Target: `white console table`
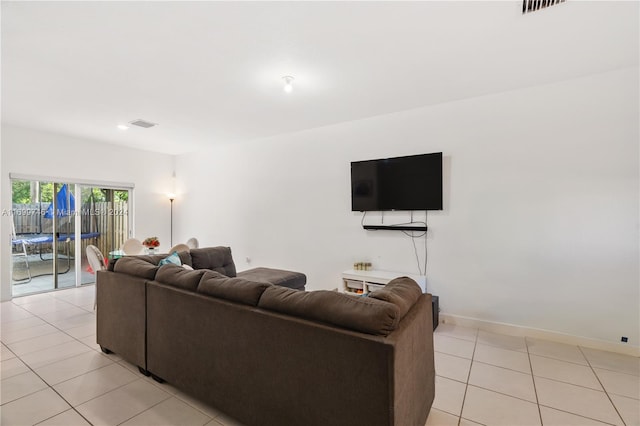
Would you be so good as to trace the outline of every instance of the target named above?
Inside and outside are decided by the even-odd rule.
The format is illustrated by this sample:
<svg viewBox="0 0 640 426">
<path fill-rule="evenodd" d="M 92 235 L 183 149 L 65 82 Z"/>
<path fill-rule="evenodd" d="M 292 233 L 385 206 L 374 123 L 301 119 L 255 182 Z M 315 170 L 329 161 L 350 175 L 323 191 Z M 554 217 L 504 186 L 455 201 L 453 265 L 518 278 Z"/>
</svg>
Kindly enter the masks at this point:
<svg viewBox="0 0 640 426">
<path fill-rule="evenodd" d="M 363 270 L 355 270 L 351 269 L 343 272 L 342 277 L 343 282 L 342 291 L 347 294 L 353 294 L 355 295 L 368 293 L 385 285 L 394 278 L 406 276 L 416 281 L 424 293 L 426 293 L 426 276 L 420 275 L 415 275 L 399 272 L 372 270 L 367 271 Z"/>
</svg>

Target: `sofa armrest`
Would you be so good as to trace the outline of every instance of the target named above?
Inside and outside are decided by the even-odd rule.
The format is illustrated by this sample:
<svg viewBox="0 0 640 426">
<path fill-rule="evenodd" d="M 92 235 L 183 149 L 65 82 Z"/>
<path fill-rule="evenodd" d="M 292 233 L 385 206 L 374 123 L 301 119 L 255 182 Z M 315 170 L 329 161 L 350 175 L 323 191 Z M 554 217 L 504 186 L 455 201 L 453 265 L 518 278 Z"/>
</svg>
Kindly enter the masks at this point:
<svg viewBox="0 0 640 426">
<path fill-rule="evenodd" d="M 97 313 L 97 343 L 104 348 L 114 352 L 126 360 L 142 368 L 146 368 L 146 297 L 145 278 L 136 277 L 107 271 L 98 271 L 96 283 Z"/>
</svg>

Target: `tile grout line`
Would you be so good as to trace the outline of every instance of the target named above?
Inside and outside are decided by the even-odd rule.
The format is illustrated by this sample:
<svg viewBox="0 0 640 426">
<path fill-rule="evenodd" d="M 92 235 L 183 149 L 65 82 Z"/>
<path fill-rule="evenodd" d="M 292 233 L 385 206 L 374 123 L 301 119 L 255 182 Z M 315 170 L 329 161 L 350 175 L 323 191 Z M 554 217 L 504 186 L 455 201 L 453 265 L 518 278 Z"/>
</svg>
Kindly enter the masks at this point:
<svg viewBox="0 0 640 426">
<path fill-rule="evenodd" d="M 51 385 L 47 382 L 30 366 L 22 361 L 33 374 L 37 376 L 42 382 L 46 384 L 49 389 L 50 389 L 61 398 L 64 402 L 68 404 L 71 409 L 73 410 L 81 417 L 90 425 L 94 425 L 87 419 L 68 401 Z M 65 410 L 55 414 L 38 422 L 37 424 L 41 423 L 62 413 L 69 410 Z M 17 401 L 29 395 L 24 395 L 24 396 L 14 401 Z M 32 395 L 38 392 L 45 390 L 46 389 L 42 389 L 38 391 L 31 394 Z"/>
<path fill-rule="evenodd" d="M 510 368 L 498 365 L 492 364 L 486 362 L 474 360 L 473 361 L 478 363 L 481 364 L 493 367 L 498 368 L 512 372 L 523 374 L 529 374 L 520 370 L 517 370 Z"/>
<path fill-rule="evenodd" d="M 549 405 L 541 404 L 540 406 L 564 413 L 574 416 L 587 419 L 590 420 L 609 426 L 616 426 L 615 424 L 609 423 L 605 421 L 590 417 L 581 414 L 577 414 L 573 412 L 567 411 L 564 409 L 559 408 L 550 406 Z"/>
<path fill-rule="evenodd" d="M 601 381 L 590 362 L 588 358 L 585 354 L 580 346 L 577 346 L 579 350 L 587 362 L 589 367 L 594 375 L 598 381 L 604 392 L 614 409 L 616 413 L 622 422 L 622 424 L 626 426 L 626 423 L 614 402 L 613 401 L 607 390 Z"/>
<path fill-rule="evenodd" d="M 537 376 L 533 374 L 531 359 L 530 355 L 534 355 L 553 360 L 572 364 L 584 367 L 586 365 L 560 359 L 529 353 L 528 348 L 526 353 L 528 357 L 532 380 L 536 397 L 536 404 L 538 408 L 541 423 L 542 425 L 541 407 L 547 407 L 552 409 L 558 411 L 599 422 L 607 425 L 616 426 L 601 420 L 592 418 L 584 415 L 571 412 L 557 408 L 548 406 L 540 403 L 538 397 L 534 378 L 537 377 L 556 382 L 563 383 L 593 391 L 600 392 L 598 390 L 584 386 L 547 377 Z M 467 387 L 472 386 L 481 389 L 517 399 L 524 402 L 533 403 L 532 401 L 511 395 L 481 386 L 475 385 L 471 385 L 467 383 Z M 498 368 L 523 374 L 528 374 L 521 371 L 486 363 L 472 359 L 472 364 L 476 362 Z M 443 354 L 455 357 L 460 359 L 469 360 L 469 358 L 466 358 L 456 355 L 449 354 L 444 352 L 435 351 Z M 464 383 L 459 380 L 440 375 L 440 377 L 460 383 Z M 497 348 L 508 350 L 510 349 L 498 347 Z M 459 423 L 462 419 L 462 416 L 459 417 Z M 524 353 L 526 352 L 515 351 L 514 352 Z M 525 345 L 528 347 L 525 338 Z M 473 356 L 475 357 L 475 347 Z M 466 397 L 466 388 L 465 390 L 465 399 Z M 461 341 L 465 339 L 457 339 Z"/>
<path fill-rule="evenodd" d="M 442 352 L 437 351 L 438 353 L 455 357 L 464 360 L 470 361 L 492 367 L 497 368 L 511 372 L 518 373 L 525 375 L 530 375 L 533 377 L 537 377 L 551 381 L 570 385 L 598 392 L 603 392 L 601 390 L 586 386 L 554 378 L 536 375 L 532 373 L 530 359 L 529 361 L 531 374 L 523 372 L 523 371 L 510 368 L 481 361 L 474 360 Z M 525 399 L 483 387 L 476 385 L 471 385 L 473 386 L 509 396 L 525 401 L 532 402 Z M 458 379 L 438 374 L 438 376 L 444 378 L 464 384 L 464 382 Z M 560 360 L 553 358 L 546 358 L 565 363 L 567 361 Z M 572 363 L 572 364 L 584 367 L 588 367 L 585 365 Z M 632 399 L 636 399 L 624 395 L 614 394 Z"/>
<path fill-rule="evenodd" d="M 19 397 L 10 401 L 3 402 L 0 406 L 1 407 L 6 406 L 4 405 L 10 404 L 17 401 L 21 399 L 32 395 L 47 389 L 45 387 L 26 394 Z M 25 371 L 25 372 L 11 377 L 16 377 L 25 374 L 27 374 L 31 371 Z M 51 386 L 47 383 L 43 381 L 47 387 Z M 42 380 L 37 374 L 35 375 Z"/>
<path fill-rule="evenodd" d="M 23 396 L 12 401 L 11 402 L 17 401 L 23 398 L 44 390 L 48 388 L 58 395 L 64 402 L 68 404 L 70 408 L 74 411 L 89 424 L 93 424 L 84 416 L 50 384 L 41 377 L 30 365 L 25 362 L 7 346 L 7 349 L 35 375 L 44 383 L 47 387 Z M 167 397 L 150 407 L 135 415 L 120 422 L 119 424 L 123 423 L 143 413 L 169 399 L 174 397 L 189 406 L 200 412 L 204 415 L 209 418 L 209 421 L 216 419 L 210 416 L 178 397 L 158 387 L 156 387 L 167 395 Z M 74 340 L 84 345 L 85 344 L 75 337 L 68 334 L 62 329 L 36 314 L 29 311 L 15 304 L 14 305 L 19 307 L 33 316 L 38 318 L 56 329 L 72 338 Z M 145 380 L 141 377 L 137 379 L 117 387 L 80 404 L 78 406 L 86 403 L 114 391 L 137 381 L 138 380 Z M 90 372 L 104 368 L 115 363 L 130 371 L 130 370 L 116 361 L 110 360 L 113 363 L 106 366 L 89 371 Z M 43 422 L 69 410 L 64 410 L 64 411 L 42 420 L 37 423 L 38 424 Z M 88 373 L 86 372 L 77 376 L 70 378 L 59 383 L 58 384 L 74 379 Z M 55 361 L 42 366 L 43 367 L 59 361 Z M 59 345 L 53 345 L 56 346 L 60 346 L 70 342 L 66 342 Z M 86 345 L 89 351 L 93 349 Z M 80 307 L 71 303 L 70 303 L 73 306 Z M 39 336 L 34 337 L 38 338 Z"/>
<path fill-rule="evenodd" d="M 535 353 L 531 353 L 531 355 L 547 359 L 555 360 L 556 361 L 560 361 L 576 365 L 585 367 L 589 365 L 587 364 L 582 364 L 577 362 L 569 361 L 565 359 L 560 358 L 546 355 L 543 355 Z"/>
<path fill-rule="evenodd" d="M 574 383 L 561 380 L 543 376 L 533 375 L 533 377 L 537 377 L 538 378 L 543 379 L 554 382 L 560 383 L 577 387 L 584 389 L 589 390 L 596 392 L 606 393 L 601 390 Z"/>
<path fill-rule="evenodd" d="M 139 413 L 136 414 L 116 424 L 120 425 L 144 413 L 170 399 L 174 396 L 169 393 L 165 391 L 163 391 L 169 395 L 167 398 L 163 399 L 157 403 Z M 209 421 L 212 420 L 211 417 Z"/>
<path fill-rule="evenodd" d="M 549 356 L 532 353 L 528 355 L 536 356 L 542 358 L 560 362 L 565 362 L 574 365 L 584 367 L 590 367 L 597 379 L 597 373 L 595 373 L 594 368 L 590 364 L 584 353 L 582 353 L 586 360 L 588 364 L 581 364 L 576 362 L 568 361 L 567 360 Z M 596 391 L 601 392 L 601 390 L 578 384 L 550 377 L 540 376 L 533 374 L 534 377 L 538 377 L 549 380 L 574 386 Z M 640 377 L 633 374 L 623 372 L 616 370 L 606 369 L 608 368 L 596 367 L 603 370 L 615 373 L 628 375 L 634 377 Z M 613 394 L 615 395 L 624 396 L 626 395 Z M 575 345 L 580 350 L 581 350 L 579 346 Z M 501 368 L 507 368 L 503 367 L 497 366 Z M 637 398 L 627 397 L 633 399 Z M 512 371 L 518 371 L 517 369 Z M 600 383 L 603 389 L 602 383 Z"/>
<path fill-rule="evenodd" d="M 151 378 L 151 384 L 163 390 L 180 401 L 197 411 L 203 414 L 208 417 L 212 420 L 216 419 L 222 414 L 218 410 L 218 414 L 214 417 L 211 416 L 207 413 L 198 407 L 187 400 L 183 399 L 181 396 L 172 393 L 166 390 L 162 389 L 162 383 L 157 382 Z M 178 391 L 184 393 L 180 389 L 174 388 Z M 441 410 L 439 410 L 445 412 L 447 411 Z M 166 383 L 170 386 L 172 385 Z M 188 394 L 184 394 L 188 396 Z M 189 396 L 192 398 L 196 398 Z M 210 404 L 204 403 L 208 405 Z M 211 407 L 214 408 L 216 407 Z"/>
<path fill-rule="evenodd" d="M 444 337 L 455 338 L 453 339 L 469 342 L 473 342 L 481 345 L 499 349 L 506 350 L 519 353 L 526 353 L 526 351 L 519 351 L 514 349 L 508 348 L 503 345 L 493 343 L 477 342 L 477 336 L 475 341 L 466 339 L 449 334 L 444 334 L 447 332 L 436 333 Z M 509 337 L 514 337 L 518 338 L 523 336 L 519 336 L 503 335 Z M 478 331 L 484 331 L 479 329 L 478 329 Z"/>
<path fill-rule="evenodd" d="M 473 384 L 469 384 L 469 386 L 479 389 L 480 389 L 493 393 L 505 396 L 525 402 L 532 404 L 539 405 L 529 400 L 525 399 L 521 397 L 516 396 L 485 387 Z"/>
<path fill-rule="evenodd" d="M 45 324 L 41 324 L 19 330 L 17 331 L 22 332 L 28 330 L 32 328 L 39 327 L 46 325 L 53 327 L 56 330 L 39 335 L 11 342 L 1 341 L 6 346 L 11 345 L 29 340 L 42 338 L 49 335 L 57 332 L 61 332 L 67 335 L 72 338 L 76 339 L 76 338 L 57 326 L 42 319 L 43 318 L 37 317 L 41 320 L 45 322 Z M 76 327 L 71 327 L 70 329 L 81 327 L 83 325 Z M 80 316 L 85 314 L 79 314 Z M 68 318 L 73 318 L 72 316 Z"/>
<path fill-rule="evenodd" d="M 640 375 L 638 375 L 631 373 L 626 372 L 618 370 L 613 370 L 609 368 L 599 367 L 593 367 L 592 369 L 598 368 L 605 371 L 615 373 L 624 375 L 631 376 L 639 380 L 640 380 Z M 638 398 L 629 397 L 629 398 L 636 399 Z M 620 395 L 623 396 L 625 395 Z"/>
<path fill-rule="evenodd" d="M 464 409 L 464 405 L 466 398 L 467 393 L 469 386 L 469 382 L 471 371 L 472 371 L 475 354 L 475 352 L 477 345 L 477 341 L 479 330 L 480 329 L 476 329 L 473 352 L 472 351 L 471 361 L 469 369 L 469 372 L 467 376 L 467 380 L 465 386 L 465 392 L 464 392 L 461 406 L 460 411 L 458 418 L 458 426 L 460 426 L 460 425 L 462 418 L 462 414 Z"/>
<path fill-rule="evenodd" d="M 6 340 L 2 340 L 2 343 L 6 345 L 11 345 L 33 339 L 38 339 L 61 330 L 57 329 L 54 331 L 48 332 L 40 335 L 22 339 L 17 341 L 7 342 Z M 18 330 L 20 332 L 31 329 L 31 328 L 40 327 L 44 325 L 52 325 L 48 323 L 44 323 L 46 324 L 42 324 L 31 327 L 28 327 L 24 329 Z"/>
<path fill-rule="evenodd" d="M 50 388 L 58 395 L 77 413 L 86 421 L 91 425 L 93 424 L 85 417 L 68 401 L 51 385 L 47 382 L 41 377 L 27 364 L 22 361 L 19 356 L 14 353 L 14 355 L 34 373 L 38 377 Z M 168 396 L 162 400 L 150 407 L 119 423 L 120 424 L 125 422 L 138 415 L 139 415 L 169 399 L 172 397 L 175 397 L 186 404 L 195 409 L 198 409 L 192 406 L 185 401 L 178 397 L 173 395 L 165 390 L 161 389 L 159 387 L 157 388 L 168 395 Z M 20 308 L 30 313 L 31 315 L 36 317 L 70 337 L 74 340 L 80 342 L 78 343 L 85 344 L 77 338 L 68 334 L 62 329 L 36 314 L 29 311 L 26 309 Z M 138 372 L 133 372 L 125 366 L 118 361 L 114 361 L 109 358 L 112 362 L 112 364 L 107 365 L 65 380 L 57 384 L 60 384 L 74 379 L 83 375 L 109 366 L 115 363 L 126 369 L 134 374 Z M 137 381 L 138 380 L 145 380 L 141 377 L 137 379 L 130 382 L 117 387 L 108 391 L 103 394 L 94 397 L 77 405 L 81 405 L 114 391 Z M 213 420 L 214 418 L 205 413 L 200 410 L 197 410 L 209 418 L 209 421 Z M 26 396 L 32 395 L 34 393 L 44 390 L 42 389 L 20 398 L 16 399 L 16 401 Z M 57 413 L 57 414 L 41 421 L 40 423 L 58 415 L 62 413 Z M 72 303 L 66 302 L 76 307 L 82 308 Z M 45 365 L 49 365 L 59 361 L 54 361 Z M 59 345 L 54 346 L 59 346 L 70 342 L 66 342 Z M 93 349 L 85 345 L 89 350 Z M 88 313 L 93 313 L 92 311 L 88 311 Z M 77 315 L 83 315 L 82 313 Z M 75 316 L 71 316 L 70 318 Z"/>
<path fill-rule="evenodd" d="M 591 390 L 600 392 L 600 390 L 572 383 L 545 377 L 533 375 L 532 366 L 532 355 L 547 359 L 551 359 L 555 361 L 564 362 L 584 367 L 585 365 L 563 359 L 561 359 L 529 352 L 529 345 L 525 338 L 525 346 L 528 350 L 526 352 L 514 351 L 514 350 L 499 346 L 487 345 L 488 346 L 519 353 L 526 353 L 529 361 L 529 370 L 530 370 L 534 386 L 534 391 L 535 395 L 541 422 L 542 422 L 541 407 L 547 407 L 558 411 L 563 412 L 587 419 L 591 419 L 591 418 L 583 415 L 574 413 L 545 405 L 541 405 L 537 393 L 537 389 L 535 381 L 535 377 L 540 377 L 551 381 L 568 384 Z M 462 415 L 468 387 L 471 386 L 501 394 L 503 393 L 475 385 L 471 385 L 469 384 L 471 369 L 474 363 L 484 364 L 510 371 L 519 372 L 522 374 L 527 374 L 520 371 L 496 365 L 484 363 L 480 361 L 475 361 L 475 353 L 478 349 L 478 345 L 485 344 L 478 341 L 478 330 L 476 330 L 476 339 L 474 343 L 474 348 L 470 359 L 462 356 L 451 354 L 445 352 L 435 351 L 442 354 L 465 360 L 470 361 L 469 373 L 468 373 L 466 382 L 461 381 L 443 376 L 443 378 L 465 384 L 465 392 L 463 396 L 463 400 L 459 415 L 458 416 L 458 426 L 463 419 Z M 60 346 L 75 340 L 86 346 L 90 350 L 99 352 L 80 340 L 81 339 L 70 335 L 64 330 L 37 315 L 32 313 L 21 306 L 13 304 L 14 306 L 20 308 L 20 309 L 29 313 L 32 318 L 38 318 L 47 324 L 53 327 L 71 338 L 73 340 L 54 346 Z M 174 397 L 189 406 L 200 412 L 210 419 L 209 421 L 217 419 L 211 416 L 177 395 L 175 395 L 170 392 L 165 390 L 160 386 L 155 386 L 162 390 L 170 396 L 139 413 L 136 416 L 141 414 L 169 399 Z M 576 345 L 581 352 L 591 370 L 595 376 L 617 413 L 623 424 L 626 424 L 620 413 L 611 398 L 608 391 L 604 387 L 598 375 L 595 371 L 595 369 L 588 360 L 581 347 Z M 24 363 L 21 357 L 17 355 L 7 346 L 3 343 L 9 353 L 14 355 L 14 358 L 8 358 L 18 360 L 27 366 L 28 370 L 32 371 L 36 376 L 42 379 L 28 364 Z M 66 401 L 53 387 L 43 380 L 43 382 L 64 400 L 70 407 L 84 418 L 73 406 Z M 461 341 L 472 343 L 472 341 L 445 334 L 440 334 L 444 337 L 447 337 Z M 125 360 L 114 361 L 109 358 L 112 363 L 116 363 L 126 368 L 136 374 L 136 372 L 130 369 L 122 363 Z M 615 372 L 632 376 L 638 377 L 632 374 L 625 373 L 615 370 L 610 370 L 606 368 L 602 368 L 602 370 Z M 45 390 L 46 388 L 34 392 L 12 401 L 13 402 L 30 395 Z M 70 304 L 84 310 L 91 314 L 92 312 L 72 303 L 65 301 Z M 130 382 L 108 392 L 107 393 L 111 392 L 136 381 L 136 380 Z M 85 314 L 80 314 L 65 318 L 64 317 L 61 321 Z M 531 401 L 511 396 L 520 400 L 532 403 Z M 605 424 L 609 423 L 596 419 L 592 419 L 595 421 L 601 422 Z M 40 338 L 43 336 L 37 336 L 33 338 Z M 27 327 L 26 329 L 38 326 Z M 74 356 L 78 356 L 82 354 L 72 355 Z M 62 413 L 57 413 L 54 417 Z M 100 396 L 98 396 L 91 399 L 92 400 Z M 47 419 L 40 421 L 41 422 L 46 421 Z M 142 376 L 141 379 L 146 380 Z M 512 395 L 502 394 L 505 395 L 510 396 Z M 50 363 L 45 365 L 50 365 Z M 128 418 L 125 422 L 129 420 Z M 66 410 L 62 412 L 68 411 Z M 447 411 L 441 410 L 445 412 Z M 130 418 L 136 417 L 134 416 Z"/>
<path fill-rule="evenodd" d="M 528 350 L 528 345 L 526 337 L 525 339 L 525 343 L 527 346 L 527 352 L 529 356 L 529 359 L 532 372 L 532 377 L 534 385 L 534 390 L 536 394 L 536 399 L 538 403 L 538 410 L 540 415 L 541 423 L 544 426 L 544 422 L 542 420 L 541 411 L 541 407 L 545 407 L 577 416 L 600 422 L 604 424 L 611 424 L 600 420 L 585 416 L 584 415 L 571 412 L 561 409 L 540 404 L 537 393 L 537 387 L 535 381 L 535 377 L 538 377 L 559 383 L 563 383 L 575 386 L 594 391 L 599 391 L 592 388 L 560 380 L 535 375 L 533 372 L 531 360 L 531 355 L 537 356 L 558 361 L 567 362 L 576 365 L 583 366 L 585 365 L 547 356 L 535 354 L 531 354 Z M 581 352 L 590 367 L 591 367 L 587 358 L 584 354 L 580 349 L 580 347 L 576 345 Z M 605 387 L 600 383 L 603 389 Z M 594 375 L 597 377 L 594 371 Z M 615 407 L 612 401 L 612 405 Z M 621 417 L 618 412 L 619 417 Z"/>
<path fill-rule="evenodd" d="M 73 409 L 79 415 L 92 426 L 92 423 L 87 419 L 68 401 L 50 384 L 45 380 L 28 364 L 23 361 L 20 356 L 11 351 L 27 368 L 41 380 L 55 393 Z M 40 319 L 49 325 L 55 328 L 64 334 L 72 338 L 72 341 L 76 341 L 82 344 L 87 347 L 88 351 L 87 352 L 94 350 L 86 345 L 78 339 L 68 334 L 63 330 L 52 324 L 47 320 L 23 308 L 20 308 L 28 312 L 32 315 Z M 63 381 L 57 384 L 63 383 L 76 378 L 88 373 L 89 372 L 85 372 L 85 373 Z M 40 389 L 40 390 L 24 396 L 13 401 L 16 401 L 30 395 L 31 395 L 46 389 Z M 51 346 L 48 348 L 42 349 L 44 350 L 63 345 L 70 342 L 65 342 L 58 345 Z M 64 360 L 63 358 L 62 360 L 54 361 L 41 366 L 42 367 L 53 364 L 60 361 Z M 60 412 L 55 415 L 41 421 L 39 423 L 61 414 Z M 126 385 L 125 384 L 109 391 L 110 392 L 114 390 L 118 389 Z M 90 372 L 95 371 L 108 366 L 108 365 L 90 371 Z M 98 396 L 90 399 L 89 401 L 94 399 L 98 397 Z M 116 362 L 112 360 L 112 363 L 118 363 Z M 8 346 L 7 349 L 12 350 Z M 72 304 L 72 306 L 78 306 L 76 305 Z M 133 383 L 135 380 L 131 382 L 128 383 Z M 87 403 L 86 401 L 81 404 Z M 38 352 L 37 350 L 33 352 Z M 25 355 L 27 354 L 22 354 Z M 68 359 L 70 358 L 65 358 Z M 67 411 L 69 410 L 64 410 Z"/>
<path fill-rule="evenodd" d="M 8 347 L 8 345 L 3 342 L 4 345 L 17 357 L 26 365 L 26 363 L 22 360 L 22 356 L 31 354 L 67 344 L 76 341 L 81 344 L 85 346 L 89 350 L 95 350 L 90 347 L 83 342 L 76 338 L 68 334 L 64 330 L 56 328 L 56 326 L 41 318 L 47 324 L 55 328 L 60 332 L 71 338 L 73 340 L 52 345 L 46 348 L 40 349 L 36 351 L 29 352 L 19 355 L 18 355 Z M 39 368 L 64 360 L 64 359 L 49 362 L 38 367 Z M 47 335 L 39 336 L 31 338 L 33 339 L 37 339 Z M 71 357 L 83 354 L 81 353 L 71 356 Z M 22 341 L 30 340 L 31 339 L 26 339 Z M 48 334 L 53 334 L 52 332 Z"/>
<path fill-rule="evenodd" d="M 540 403 L 537 391 L 537 388 L 531 360 L 531 354 L 529 350 L 529 346 L 526 337 L 524 338 L 525 344 L 525 346 L 527 350 L 527 356 L 529 361 L 529 365 L 531 373 L 531 377 L 534 389 L 534 393 L 536 398 L 536 403 L 538 411 L 540 423 L 543 426 L 544 426 L 544 422 L 542 418 Z"/>
<path fill-rule="evenodd" d="M 23 361 L 21 357 L 14 352 L 6 345 L 5 345 L 15 356 L 21 362 L 50 389 L 57 395 L 74 411 L 90 425 L 94 425 L 84 416 L 50 384 L 33 369 L 30 365 Z M 33 316 L 36 317 L 73 339 L 72 341 L 77 341 L 84 345 L 84 343 L 79 341 L 77 338 L 69 335 L 64 331 L 40 316 L 29 311 L 15 304 L 13 305 L 19 307 Z M 69 410 L 65 410 L 61 412 L 40 421 L 37 424 L 41 423 Z M 11 402 L 17 401 L 23 398 L 45 390 L 45 388 L 19 398 Z M 61 344 L 52 346 L 53 347 L 63 345 L 70 342 L 65 342 Z M 55 361 L 44 365 L 42 367 L 52 364 L 59 361 Z M 93 350 L 86 345 L 85 345 L 89 350 Z M 77 305 L 69 303 L 71 305 L 77 307 Z M 81 376 L 77 376 L 73 378 L 80 377 Z M 50 349 L 50 347 L 45 349 Z"/>
</svg>

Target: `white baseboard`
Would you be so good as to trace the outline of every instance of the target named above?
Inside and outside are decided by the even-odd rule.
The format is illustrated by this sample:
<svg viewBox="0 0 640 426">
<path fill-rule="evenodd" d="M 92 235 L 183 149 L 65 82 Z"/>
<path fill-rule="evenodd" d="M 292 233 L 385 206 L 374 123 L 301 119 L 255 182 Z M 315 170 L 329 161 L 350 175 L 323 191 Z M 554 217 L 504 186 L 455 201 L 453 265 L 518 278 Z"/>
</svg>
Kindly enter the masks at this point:
<svg viewBox="0 0 640 426">
<path fill-rule="evenodd" d="M 596 349 L 640 357 L 640 347 L 599 340 L 580 336 L 575 336 L 558 332 L 504 323 L 488 321 L 479 319 L 449 314 L 441 312 L 439 317 L 440 323 L 459 325 L 507 335 L 528 337 L 581 346 Z"/>
</svg>

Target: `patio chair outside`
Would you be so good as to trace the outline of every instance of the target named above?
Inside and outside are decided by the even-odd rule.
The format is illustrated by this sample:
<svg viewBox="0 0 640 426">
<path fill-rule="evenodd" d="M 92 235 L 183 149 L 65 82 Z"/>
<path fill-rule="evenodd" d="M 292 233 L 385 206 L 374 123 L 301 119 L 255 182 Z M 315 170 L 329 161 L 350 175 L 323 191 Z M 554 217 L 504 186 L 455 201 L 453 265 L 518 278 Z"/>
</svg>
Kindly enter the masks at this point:
<svg viewBox="0 0 640 426">
<path fill-rule="evenodd" d="M 187 252 L 191 249 L 190 248 L 187 244 L 177 244 L 169 250 L 169 254 L 171 254 L 175 252 Z"/>
<path fill-rule="evenodd" d="M 135 255 L 142 254 L 144 247 L 138 239 L 134 238 L 130 238 L 123 243 L 122 250 L 125 255 Z"/>
</svg>

